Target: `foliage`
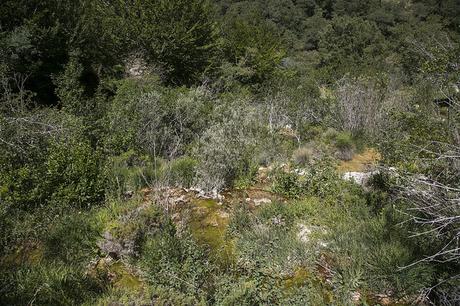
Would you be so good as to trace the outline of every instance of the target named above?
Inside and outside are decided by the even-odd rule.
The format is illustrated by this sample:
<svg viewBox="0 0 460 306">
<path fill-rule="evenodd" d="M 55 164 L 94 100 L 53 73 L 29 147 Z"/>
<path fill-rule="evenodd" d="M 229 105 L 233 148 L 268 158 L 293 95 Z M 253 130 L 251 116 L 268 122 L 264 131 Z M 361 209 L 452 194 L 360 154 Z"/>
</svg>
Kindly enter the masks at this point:
<svg viewBox="0 0 460 306">
<path fill-rule="evenodd" d="M 144 255 L 141 265 L 148 272 L 148 280 L 154 287 L 162 303 L 177 302 L 199 304 L 206 300 L 210 291 L 208 287 L 212 285 L 213 272 L 214 268 L 204 252 L 189 236 L 179 236 L 174 227 L 166 223 L 166 227 L 155 235 L 150 235 L 147 240 L 142 250 Z"/>
<path fill-rule="evenodd" d="M 106 139 L 107 149 L 118 154 L 122 153 L 131 149 L 154 156 L 161 156 L 165 158 L 172 158 L 184 153 L 186 147 L 202 133 L 206 127 L 209 114 L 212 109 L 211 100 L 205 88 L 188 89 L 182 88 L 172 89 L 156 87 L 153 83 L 134 80 L 127 80 L 121 84 L 118 94 L 108 112 L 106 119 L 107 128 L 110 132 Z"/>
<path fill-rule="evenodd" d="M 51 193 L 50 200 L 54 205 L 67 205 L 80 208 L 86 208 L 99 203 L 103 200 L 104 196 L 105 179 L 101 171 L 102 165 L 102 159 L 100 153 L 91 149 L 89 145 L 82 142 L 70 142 L 72 143 L 57 144 L 52 146 L 46 163 L 47 171 L 47 175 L 44 180 L 45 186 L 45 190 L 55 190 Z"/>
<path fill-rule="evenodd" d="M 3 254 L 0 266 L 2 273 L 0 280 L 4 293 L 0 299 L 2 304 L 17 305 L 28 303 L 66 305 L 75 303 L 79 304 L 100 294 L 105 288 L 105 283 L 100 283 L 89 277 L 85 272 L 87 268 L 87 261 L 93 258 L 96 254 L 95 242 L 99 236 L 100 228 L 91 217 L 91 213 L 77 211 L 72 209 L 58 212 L 64 214 L 62 217 L 54 212 L 44 209 L 35 211 L 36 216 L 28 216 L 34 222 L 21 222 L 16 230 L 22 233 L 29 233 L 21 240 L 15 240 L 16 248 Z M 49 223 L 44 228 L 40 228 L 47 218 Z"/>
<path fill-rule="evenodd" d="M 6 286 L 10 287 L 7 293 L 1 297 L 2 303 L 12 305 L 21 305 L 33 302 L 42 305 L 50 304 L 57 305 L 65 305 L 82 303 L 86 299 L 96 296 L 104 288 L 101 288 L 89 278 L 84 275 L 83 271 L 70 265 L 62 263 L 47 263 L 36 267 L 24 266 L 8 275 L 2 273 L 2 287 Z"/>
<path fill-rule="evenodd" d="M 41 205 L 57 205 L 63 207 L 87 208 L 100 202 L 104 197 L 105 179 L 101 171 L 103 165 L 100 152 L 95 152 L 86 142 L 73 139 L 68 142 L 62 143 L 51 143 L 45 156 L 40 156 L 40 164 L 12 164 L 6 161 L 2 177 L 2 198 L 5 202 L 14 204 L 14 209 L 23 209 L 30 210 Z"/>
<path fill-rule="evenodd" d="M 198 163 L 194 158 L 184 156 L 175 160 L 171 161 L 169 165 L 169 172 L 168 174 L 170 182 L 174 185 L 183 186 L 181 187 L 189 188 L 193 185 L 196 175 L 196 170 Z"/>
<path fill-rule="evenodd" d="M 304 174 L 300 175 L 295 172 L 286 172 L 281 169 L 276 172 L 273 183 L 272 188 L 273 191 L 289 198 L 296 199 L 308 195 L 313 195 L 321 197 L 324 197 L 337 191 L 341 183 L 339 180 L 332 160 L 327 158 L 316 160 L 307 167 Z"/>
<path fill-rule="evenodd" d="M 319 305 L 382 304 L 382 294 L 392 301 L 446 305 L 458 299 L 458 260 L 459 120 L 459 1 L 241 0 L 77 0 L 5 0 L 0 7 L 0 305 L 80 305 L 133 304 L 186 305 Z M 341 179 L 336 159 L 349 160 L 356 150 L 367 147 L 383 158 L 365 187 Z M 363 163 L 357 155 L 353 163 Z"/>
<path fill-rule="evenodd" d="M 375 23 L 370 22 L 357 17 L 347 17 L 335 17 L 321 34 L 319 45 L 319 49 L 322 53 L 322 65 L 328 74 L 332 77 L 345 72 L 355 75 L 370 69 L 373 69 L 377 63 L 383 62 L 384 48 L 383 42 L 384 38 Z"/>
<path fill-rule="evenodd" d="M 274 185 L 271 189 L 275 192 L 283 195 L 289 198 L 297 198 L 306 192 L 306 191 L 299 181 L 298 175 L 294 173 L 287 173 L 280 171 L 275 177 L 274 181 Z"/>
<path fill-rule="evenodd" d="M 80 84 L 80 80 L 82 77 L 84 68 L 78 60 L 77 56 L 73 54 L 67 64 L 65 69 L 55 80 L 56 89 L 56 93 L 62 105 L 63 109 L 75 115 L 80 115 L 85 109 L 86 111 L 84 100 L 86 98 L 84 95 L 84 87 Z"/>
<path fill-rule="evenodd" d="M 253 20 L 251 21 L 235 19 L 231 19 L 225 24 L 224 33 L 225 40 L 224 49 L 224 54 L 229 61 L 239 69 L 233 69 L 232 77 L 245 84 L 252 84 L 261 82 L 271 77 L 271 76 L 283 57 L 284 53 L 281 46 L 279 37 L 276 34 L 276 29 L 263 22 L 257 23 Z M 224 74 L 229 72 L 224 71 Z"/>
<path fill-rule="evenodd" d="M 2 9 L 1 29 L 2 33 L 0 46 L 5 55 L 2 59 L 6 61 L 11 70 L 29 76 L 29 80 L 26 85 L 27 89 L 31 90 L 37 94 L 37 103 L 44 105 L 50 105 L 58 103 L 53 82 L 53 75 L 63 73 L 63 67 L 67 62 L 70 54 L 75 51 L 81 52 L 80 56 L 86 72 L 82 79 L 80 84 L 90 87 L 96 86 L 90 83 L 99 79 L 109 71 L 112 71 L 112 65 L 119 61 L 120 54 L 116 54 L 119 44 L 111 38 L 110 33 L 102 21 L 94 1 L 86 1 L 62 2 L 53 0 L 47 1 L 7 1 Z M 104 68 L 96 71 L 97 66 Z"/>
<path fill-rule="evenodd" d="M 95 242 L 100 230 L 96 224 L 90 222 L 90 219 L 87 213 L 75 212 L 63 217 L 53 224 L 51 224 L 47 235 L 44 239 L 44 244 L 45 252 L 44 256 L 48 259 L 53 258 L 53 259 L 62 261 L 63 263 L 76 265 L 84 258 L 90 259 L 96 253 Z"/>
<path fill-rule="evenodd" d="M 106 163 L 106 168 L 108 183 L 108 189 L 107 190 L 108 194 L 119 197 L 128 192 L 132 192 L 148 185 L 154 181 L 160 175 L 159 171 L 160 165 L 158 165 L 147 156 L 139 156 L 133 151 L 131 150 L 122 154 L 123 155 L 110 157 Z"/>
<path fill-rule="evenodd" d="M 227 186 L 230 186 L 239 173 L 244 173 L 251 167 L 253 156 L 253 151 L 256 147 L 259 126 L 253 124 L 251 117 L 256 115 L 251 107 L 246 104 L 246 101 L 237 101 L 238 104 L 232 105 L 227 105 L 223 104 L 221 108 L 217 110 L 222 119 L 206 130 L 200 140 L 199 146 L 195 154 L 200 162 L 197 169 L 197 173 L 198 185 L 210 190 L 215 189 L 219 190 Z"/>
<path fill-rule="evenodd" d="M 217 49 L 217 27 L 213 18 L 212 9 L 207 1 L 201 0 L 195 0 L 191 1 L 179 0 L 168 1 L 164 0 L 148 1 L 138 1 L 134 2 L 123 0 L 110 3 L 110 13 L 112 13 L 114 31 L 126 39 L 132 50 L 141 52 L 149 62 L 158 68 L 160 75 L 166 84 L 187 85 L 193 84 L 200 80 L 204 72 L 213 66 Z"/>
</svg>

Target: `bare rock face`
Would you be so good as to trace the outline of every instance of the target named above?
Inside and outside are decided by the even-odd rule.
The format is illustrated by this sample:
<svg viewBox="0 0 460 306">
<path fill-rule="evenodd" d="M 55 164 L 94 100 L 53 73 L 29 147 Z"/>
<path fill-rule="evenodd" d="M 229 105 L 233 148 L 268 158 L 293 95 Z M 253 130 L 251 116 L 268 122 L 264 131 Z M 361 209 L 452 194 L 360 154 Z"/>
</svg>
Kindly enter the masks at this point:
<svg viewBox="0 0 460 306">
<path fill-rule="evenodd" d="M 317 239 L 312 239 L 314 234 L 326 234 L 326 229 L 318 226 L 303 224 L 305 223 L 300 223 L 299 225 L 298 223 L 298 228 L 297 237 L 301 242 L 306 243 L 314 242 L 318 247 L 323 248 L 327 247 L 328 243 L 324 241 Z"/>
<path fill-rule="evenodd" d="M 258 169 L 257 176 L 257 182 L 262 183 L 266 183 L 269 181 L 270 177 L 270 172 L 274 169 L 270 166 L 268 167 L 261 167 Z"/>
<path fill-rule="evenodd" d="M 379 173 L 378 171 L 373 171 L 369 172 L 347 172 L 342 175 L 343 180 L 352 181 L 362 186 L 367 186 L 369 181 L 372 176 Z"/>
<path fill-rule="evenodd" d="M 133 56 L 127 60 L 126 63 L 125 72 L 126 70 L 126 75 L 131 78 L 140 78 L 147 74 L 148 72 L 148 67 L 146 62 L 139 56 Z"/>
<path fill-rule="evenodd" d="M 254 199 L 253 202 L 254 202 L 254 206 L 258 207 L 259 206 L 266 204 L 271 204 L 272 202 L 272 200 L 268 198 L 263 198 L 259 199 Z"/>
<path fill-rule="evenodd" d="M 112 258 L 116 260 L 119 259 L 124 252 L 124 248 L 123 247 L 109 232 L 105 232 L 103 237 L 105 238 L 97 243 L 99 244 L 97 244 L 101 251 L 107 254 Z"/>
<path fill-rule="evenodd" d="M 301 241 L 305 243 L 309 242 L 310 238 L 309 236 L 310 236 L 313 230 L 309 226 L 304 224 L 300 224 L 299 227 L 299 231 L 297 234 L 297 238 Z"/>
</svg>

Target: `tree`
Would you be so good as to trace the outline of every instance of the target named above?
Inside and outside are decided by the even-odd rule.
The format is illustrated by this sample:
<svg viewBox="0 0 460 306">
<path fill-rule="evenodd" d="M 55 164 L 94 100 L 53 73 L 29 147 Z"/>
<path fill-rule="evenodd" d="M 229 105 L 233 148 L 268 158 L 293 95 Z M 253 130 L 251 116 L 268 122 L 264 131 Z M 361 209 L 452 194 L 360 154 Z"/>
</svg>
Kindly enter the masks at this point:
<svg viewBox="0 0 460 306">
<path fill-rule="evenodd" d="M 383 57 L 385 49 L 384 38 L 375 23 L 367 21 L 358 17 L 335 17 L 332 21 L 322 32 L 320 37 L 319 49 L 322 55 L 322 66 L 330 73 L 335 76 L 345 73 L 357 74 L 368 69 L 374 69 L 383 63 L 384 59 Z"/>
<path fill-rule="evenodd" d="M 284 53 L 280 36 L 276 33 L 276 28 L 255 17 L 251 20 L 239 18 L 228 20 L 224 26 L 224 36 L 225 40 L 224 47 L 224 53 L 226 58 L 231 64 L 235 65 L 239 68 L 233 76 L 244 84 L 252 84 L 259 83 L 269 78 L 277 66 L 281 63 Z"/>
<path fill-rule="evenodd" d="M 211 5 L 205 0 L 139 0 L 135 1 L 125 0 L 112 1 L 110 6 L 112 17 L 112 26 L 116 32 L 126 40 L 132 52 L 140 52 L 150 64 L 154 66 L 166 84 L 183 85 L 190 85 L 199 81 L 202 74 L 213 66 L 217 50 L 217 37 L 218 31 Z"/>
<path fill-rule="evenodd" d="M 29 76 L 26 84 L 26 88 L 36 93 L 36 101 L 43 105 L 56 105 L 58 101 L 53 80 L 53 76 L 62 72 L 69 59 L 69 53 L 79 51 L 79 60 L 84 68 L 83 75 L 80 81 L 85 87 L 85 91 L 94 93 L 100 79 L 113 71 L 113 67 L 123 55 L 123 50 L 108 30 L 105 24 L 105 12 L 100 10 L 95 1 L 88 0 L 68 1 L 49 0 L 43 1 L 13 1 L 7 0 L 0 10 L 0 62 L 7 65 L 11 72 Z"/>
</svg>

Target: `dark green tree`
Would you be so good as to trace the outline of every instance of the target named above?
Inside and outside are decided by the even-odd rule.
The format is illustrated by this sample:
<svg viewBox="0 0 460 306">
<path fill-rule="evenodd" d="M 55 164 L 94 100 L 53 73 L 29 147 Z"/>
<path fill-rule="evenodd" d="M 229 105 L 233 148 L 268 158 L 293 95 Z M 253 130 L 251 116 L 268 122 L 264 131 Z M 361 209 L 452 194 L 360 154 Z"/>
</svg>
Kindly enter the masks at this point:
<svg viewBox="0 0 460 306">
<path fill-rule="evenodd" d="M 38 103 L 48 105 L 57 104 L 58 100 L 53 80 L 53 76 L 62 72 L 69 59 L 69 54 L 75 51 L 79 52 L 81 62 L 84 68 L 81 81 L 88 93 L 94 93 L 100 79 L 110 71 L 123 55 L 123 51 L 105 25 L 105 13 L 97 6 L 97 2 L 88 0 L 66 1 L 51 0 L 41 1 L 16 1 L 6 0 L 0 9 L 0 62 L 8 67 L 10 73 L 19 73 L 28 76 L 26 88 L 36 93 L 36 99 Z"/>
<path fill-rule="evenodd" d="M 125 0 L 112 1 L 111 8 L 113 29 L 120 36 L 124 38 L 133 53 L 139 53 L 156 69 L 166 84 L 179 85 L 190 85 L 199 81 L 203 73 L 212 67 L 216 58 L 218 41 L 218 28 L 215 21 L 213 7 L 205 0 L 156 0 L 152 1 L 144 0 L 129 1 Z"/>
<path fill-rule="evenodd" d="M 322 32 L 320 38 L 319 47 L 322 57 L 322 66 L 330 76 L 339 76 L 345 73 L 358 74 L 369 69 L 372 70 L 384 66 L 384 59 L 385 49 L 384 38 L 376 24 L 358 17 L 335 17 L 332 21 Z"/>
<path fill-rule="evenodd" d="M 231 19 L 225 24 L 224 33 L 225 42 L 224 43 L 224 53 L 227 60 L 238 68 L 233 75 L 242 83 L 251 84 L 259 83 L 270 78 L 273 72 L 280 63 L 285 53 L 280 35 L 276 32 L 276 27 L 254 17 L 251 21 L 241 18 Z"/>
</svg>

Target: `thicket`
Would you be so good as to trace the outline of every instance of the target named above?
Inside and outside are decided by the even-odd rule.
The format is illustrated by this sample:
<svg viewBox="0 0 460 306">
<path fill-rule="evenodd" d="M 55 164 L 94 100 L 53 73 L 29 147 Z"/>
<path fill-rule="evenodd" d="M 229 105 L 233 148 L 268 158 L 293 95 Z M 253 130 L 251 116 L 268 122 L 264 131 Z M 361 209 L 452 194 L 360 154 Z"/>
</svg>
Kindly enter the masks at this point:
<svg viewBox="0 0 460 306">
<path fill-rule="evenodd" d="M 460 4 L 457 0 L 377 1 L 307 1 L 167 0 L 111 1 L 5 0 L 0 7 L 0 305 L 67 305 L 123 302 L 189 305 L 349 304 L 355 291 L 383 292 L 412 303 L 418 297 L 439 305 L 455 304 L 459 298 L 459 270 L 460 94 Z M 288 200 L 288 204 L 273 203 L 254 213 L 241 206 L 234 208 L 226 235 L 235 241 L 235 264 L 223 267 L 187 231 L 175 226 L 168 214 L 156 207 L 122 230 L 116 225 L 140 200 L 132 196 L 142 187 L 198 187 L 210 192 L 231 188 L 244 189 L 255 182 L 258 167 L 274 166 L 270 190 Z M 147 284 L 143 295 L 116 288 L 106 274 L 88 275 L 90 261 L 103 255 L 96 244 L 108 227 L 120 238 L 135 240 L 137 255 L 130 258 L 130 265 L 141 267 Z M 382 156 L 381 169 L 370 190 L 342 181 L 336 170 L 339 160 L 349 160 L 363 144 L 377 148 Z M 315 252 L 325 242 L 335 270 L 330 283 L 309 276 Z M 297 241 L 298 224 L 316 224 L 317 239 L 307 244 Z M 304 175 L 286 171 L 284 165 L 298 168 Z M 287 281 L 289 274 L 298 278 Z"/>
</svg>

